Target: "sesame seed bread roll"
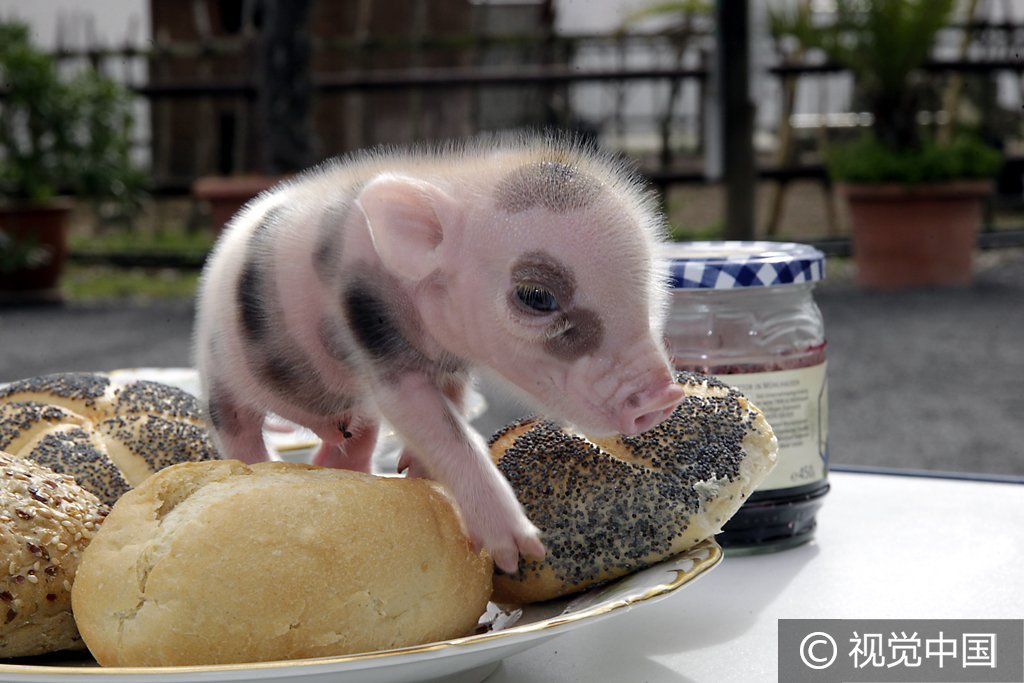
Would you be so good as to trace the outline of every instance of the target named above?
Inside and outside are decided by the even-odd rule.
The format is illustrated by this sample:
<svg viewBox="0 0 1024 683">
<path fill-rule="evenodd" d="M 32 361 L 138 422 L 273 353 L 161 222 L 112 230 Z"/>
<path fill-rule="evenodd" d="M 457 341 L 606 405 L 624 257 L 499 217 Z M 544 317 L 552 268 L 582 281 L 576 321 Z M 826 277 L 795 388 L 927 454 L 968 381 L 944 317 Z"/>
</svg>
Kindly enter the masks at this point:
<svg viewBox="0 0 1024 683">
<path fill-rule="evenodd" d="M 473 552 L 450 502 L 436 485 L 423 479 L 385 478 L 355 472 L 276 461 L 251 465 L 229 460 L 172 465 L 119 499 L 83 558 L 73 592 L 74 613 L 83 637 L 95 659 L 104 666 L 162 666 L 237 663 L 339 655 L 408 646 L 462 636 L 472 631 L 486 608 L 491 589 L 492 565 L 487 556 Z"/>
<path fill-rule="evenodd" d="M 95 496 L 76 484 L 72 478 L 31 462 L 0 452 L 0 658 L 38 655 L 60 650 L 85 648 L 72 617 L 71 592 L 82 552 L 109 510 Z"/>
<path fill-rule="evenodd" d="M 715 379 L 684 371 L 676 377 L 687 395 L 667 420 L 641 435 L 588 440 L 546 420 L 532 419 L 499 430 L 490 443 L 492 458 L 510 483 L 531 521 L 540 528 L 548 555 L 541 561 L 521 558 L 517 574 L 496 573 L 494 601 L 506 603 L 538 602 L 573 593 L 649 566 L 678 553 L 719 532 L 775 464 L 778 447 L 775 435 L 761 412 L 738 392 Z"/>
<path fill-rule="evenodd" d="M 119 385 L 100 373 L 60 373 L 25 379 L 0 387 L 0 447 L 13 455 L 29 459 L 71 476 L 109 505 L 153 473 L 171 464 L 220 458 L 205 428 L 198 400 L 183 390 L 156 382 L 141 380 Z"/>
</svg>

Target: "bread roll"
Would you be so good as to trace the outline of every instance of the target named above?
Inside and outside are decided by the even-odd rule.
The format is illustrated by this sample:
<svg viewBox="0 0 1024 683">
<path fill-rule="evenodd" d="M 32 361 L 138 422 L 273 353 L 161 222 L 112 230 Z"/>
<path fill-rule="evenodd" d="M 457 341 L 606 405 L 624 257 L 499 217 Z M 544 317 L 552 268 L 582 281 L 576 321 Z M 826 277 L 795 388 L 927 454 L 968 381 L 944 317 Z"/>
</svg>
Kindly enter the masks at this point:
<svg viewBox="0 0 1024 683">
<path fill-rule="evenodd" d="M 21 380 L 0 388 L 0 449 L 45 465 L 58 472 L 68 474 L 106 503 L 111 505 L 125 492 L 156 471 L 175 463 L 220 458 L 205 428 L 198 400 L 186 392 L 171 386 L 149 381 L 136 381 L 121 385 L 100 374 L 86 373 L 61 373 Z"/>
<path fill-rule="evenodd" d="M 277 462 L 247 466 L 235 461 L 180 464 L 163 470 L 120 499 L 84 557 L 73 592 L 74 615 L 90 651 L 101 665 L 135 666 L 191 665 L 264 661 L 336 655 L 408 646 L 465 635 L 474 628 L 491 595 L 491 561 L 473 552 L 451 504 L 435 485 L 425 480 L 376 477 L 362 473 Z"/>
<path fill-rule="evenodd" d="M 64 649 L 80 649 L 84 647 L 72 617 L 71 592 L 81 554 L 106 514 L 107 508 L 71 478 L 30 462 L 0 452 L 0 658 L 36 655 Z"/>
<path fill-rule="evenodd" d="M 494 599 L 498 602 L 523 603 L 552 599 L 633 572 L 681 552 L 718 532 L 775 464 L 778 443 L 762 413 L 737 391 L 714 379 L 685 372 L 676 377 L 687 395 L 666 422 L 638 436 L 588 440 L 538 418 L 511 425 L 490 440 L 492 458 L 513 487 L 530 520 L 539 527 L 548 553 L 543 561 L 521 559 L 517 574 L 496 574 Z"/>
</svg>

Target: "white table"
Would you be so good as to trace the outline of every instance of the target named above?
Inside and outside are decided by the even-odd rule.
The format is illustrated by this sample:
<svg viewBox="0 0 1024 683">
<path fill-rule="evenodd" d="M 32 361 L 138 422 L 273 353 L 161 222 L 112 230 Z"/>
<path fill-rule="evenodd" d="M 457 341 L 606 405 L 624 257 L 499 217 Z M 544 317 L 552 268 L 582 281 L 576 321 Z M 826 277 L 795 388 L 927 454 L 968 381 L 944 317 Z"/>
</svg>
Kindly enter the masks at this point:
<svg viewBox="0 0 1024 683">
<path fill-rule="evenodd" d="M 891 619 L 1024 618 L 1024 486 L 1017 484 L 840 472 L 831 474 L 832 489 L 819 512 L 817 538 L 809 544 L 774 554 L 726 557 L 720 566 L 669 598 L 564 635 L 503 662 L 487 683 L 650 681 L 654 682 L 756 682 L 777 680 L 777 621 L 782 618 L 886 618 Z"/>
</svg>

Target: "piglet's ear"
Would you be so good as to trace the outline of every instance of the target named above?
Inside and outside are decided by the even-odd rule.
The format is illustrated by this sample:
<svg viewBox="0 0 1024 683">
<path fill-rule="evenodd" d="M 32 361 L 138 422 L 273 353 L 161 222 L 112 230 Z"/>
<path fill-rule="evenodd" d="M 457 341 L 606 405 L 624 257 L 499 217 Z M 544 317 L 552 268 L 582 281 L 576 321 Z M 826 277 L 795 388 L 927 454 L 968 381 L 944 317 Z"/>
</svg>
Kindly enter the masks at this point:
<svg viewBox="0 0 1024 683">
<path fill-rule="evenodd" d="M 452 205 L 452 200 L 443 190 L 427 182 L 400 175 L 383 174 L 367 183 L 357 197 L 356 203 L 364 214 L 375 248 L 386 268 L 397 276 L 418 281 L 435 271 L 440 265 L 439 249 L 444 239 L 446 217 Z"/>
</svg>

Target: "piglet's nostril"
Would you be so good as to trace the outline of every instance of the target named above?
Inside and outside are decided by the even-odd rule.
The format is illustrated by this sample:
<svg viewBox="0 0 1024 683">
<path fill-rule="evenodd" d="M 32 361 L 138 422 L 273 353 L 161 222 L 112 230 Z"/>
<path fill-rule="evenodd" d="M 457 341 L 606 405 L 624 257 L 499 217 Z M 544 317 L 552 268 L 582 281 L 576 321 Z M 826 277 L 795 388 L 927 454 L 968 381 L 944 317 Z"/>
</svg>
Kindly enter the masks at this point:
<svg viewBox="0 0 1024 683">
<path fill-rule="evenodd" d="M 683 390 L 676 383 L 670 383 L 651 390 L 634 393 L 625 400 L 620 417 L 620 430 L 623 434 L 630 435 L 638 434 L 651 428 L 658 424 L 668 417 L 684 396 Z"/>
<path fill-rule="evenodd" d="M 644 432 L 660 423 L 669 417 L 674 410 L 674 406 L 646 413 L 638 417 L 634 420 L 633 431 L 638 434 Z"/>
</svg>

